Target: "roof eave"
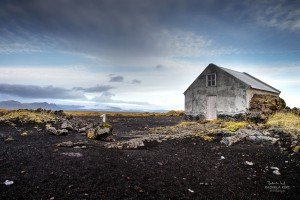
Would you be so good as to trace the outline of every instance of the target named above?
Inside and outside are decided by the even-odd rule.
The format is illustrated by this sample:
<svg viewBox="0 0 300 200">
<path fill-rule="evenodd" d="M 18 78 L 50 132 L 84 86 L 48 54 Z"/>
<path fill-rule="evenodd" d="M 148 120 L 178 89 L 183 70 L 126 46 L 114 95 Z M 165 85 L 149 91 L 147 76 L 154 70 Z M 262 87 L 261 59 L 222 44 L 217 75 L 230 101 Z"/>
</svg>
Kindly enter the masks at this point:
<svg viewBox="0 0 300 200">
<path fill-rule="evenodd" d="M 265 90 L 253 87 L 250 87 L 250 89 L 252 89 L 262 91 L 271 93 L 276 94 L 278 94 L 278 96 L 281 92 L 282 91 L 276 90 L 276 92 L 274 91 Z"/>
</svg>

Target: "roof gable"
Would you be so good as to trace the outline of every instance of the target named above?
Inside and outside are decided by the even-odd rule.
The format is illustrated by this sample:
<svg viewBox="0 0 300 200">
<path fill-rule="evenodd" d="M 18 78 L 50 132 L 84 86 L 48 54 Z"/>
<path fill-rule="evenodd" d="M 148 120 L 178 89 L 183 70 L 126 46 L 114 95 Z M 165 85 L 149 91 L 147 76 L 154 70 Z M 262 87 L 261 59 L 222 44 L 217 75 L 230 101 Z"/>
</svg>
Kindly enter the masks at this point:
<svg viewBox="0 0 300 200">
<path fill-rule="evenodd" d="M 240 72 L 233 70 L 217 66 L 218 65 L 213 64 L 209 64 L 204 70 L 195 80 L 186 90 L 184 93 L 185 94 L 189 89 L 201 75 L 202 75 L 206 68 L 211 67 L 216 67 L 229 74 L 242 82 L 248 86 L 255 89 L 266 91 L 278 94 L 282 93 L 281 92 L 275 88 L 271 86 L 256 78 L 245 72 Z"/>
</svg>

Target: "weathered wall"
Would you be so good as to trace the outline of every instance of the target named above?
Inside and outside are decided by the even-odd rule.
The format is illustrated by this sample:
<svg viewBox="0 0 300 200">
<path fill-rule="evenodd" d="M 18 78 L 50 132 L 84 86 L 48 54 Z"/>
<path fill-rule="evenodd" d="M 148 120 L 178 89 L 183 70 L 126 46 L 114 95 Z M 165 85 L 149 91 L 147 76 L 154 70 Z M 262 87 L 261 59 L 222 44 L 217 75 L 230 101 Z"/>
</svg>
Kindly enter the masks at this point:
<svg viewBox="0 0 300 200">
<path fill-rule="evenodd" d="M 190 115 L 195 116 L 199 115 L 206 116 L 206 96 L 217 96 L 217 116 L 222 114 L 227 115 L 232 115 L 245 112 L 247 107 L 246 93 L 247 87 L 244 83 L 229 74 L 218 68 L 214 66 L 209 65 L 201 74 L 190 87 L 185 94 L 185 111 L 186 115 Z M 211 73 L 216 73 L 217 86 L 213 87 L 206 87 L 206 75 Z"/>
<path fill-rule="evenodd" d="M 247 103 L 247 109 L 251 108 L 250 107 L 250 102 L 254 94 L 266 95 L 279 96 L 279 94 L 277 94 L 270 92 L 260 90 L 251 88 L 250 87 L 247 91 L 246 99 Z"/>
</svg>

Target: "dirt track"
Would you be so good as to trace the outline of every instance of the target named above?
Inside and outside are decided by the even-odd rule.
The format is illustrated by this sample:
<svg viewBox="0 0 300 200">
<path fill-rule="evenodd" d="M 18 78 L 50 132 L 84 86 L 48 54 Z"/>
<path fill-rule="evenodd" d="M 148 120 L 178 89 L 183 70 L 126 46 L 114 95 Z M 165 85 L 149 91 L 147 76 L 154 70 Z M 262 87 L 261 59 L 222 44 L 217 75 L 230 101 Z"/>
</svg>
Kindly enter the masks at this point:
<svg viewBox="0 0 300 200">
<path fill-rule="evenodd" d="M 20 132 L 8 126 L 0 125 L 0 133 L 3 137 L 0 142 L 0 170 L 1 184 L 6 180 L 13 180 L 15 184 L 8 186 L 0 184 L 0 199 L 49 199 L 53 197 L 57 199 L 201 199 L 268 199 L 272 198 L 283 199 L 295 199 L 299 194 L 299 185 L 297 181 L 300 177 L 299 164 L 299 155 L 290 157 L 280 152 L 278 146 L 268 145 L 260 145 L 249 143 L 241 143 L 227 148 L 217 142 L 206 142 L 199 139 L 189 139 L 166 141 L 159 143 L 147 144 L 145 149 L 135 150 L 118 150 L 106 149 L 102 147 L 102 142 L 88 140 L 79 133 L 71 133 L 66 136 L 53 136 L 29 127 L 28 136 L 20 136 Z M 138 130 L 148 125 L 150 127 L 175 124 L 179 122 L 180 118 L 171 118 L 167 120 L 160 118 L 147 118 L 138 120 L 134 118 L 113 118 L 116 135 L 121 136 L 130 130 Z M 80 149 L 57 147 L 53 144 L 70 140 L 76 142 L 80 140 L 87 141 L 87 149 Z M 289 189 L 270 191 L 267 186 L 281 186 Z M 269 166 L 279 167 L 281 175 L 274 175 Z M 83 157 L 73 157 L 62 154 L 69 152 L 78 153 Z M 7 142 L 3 140 L 11 134 L 13 141 Z M 245 161 L 252 161 L 254 166 L 244 165 Z M 222 155 L 226 159 L 221 159 Z"/>
</svg>

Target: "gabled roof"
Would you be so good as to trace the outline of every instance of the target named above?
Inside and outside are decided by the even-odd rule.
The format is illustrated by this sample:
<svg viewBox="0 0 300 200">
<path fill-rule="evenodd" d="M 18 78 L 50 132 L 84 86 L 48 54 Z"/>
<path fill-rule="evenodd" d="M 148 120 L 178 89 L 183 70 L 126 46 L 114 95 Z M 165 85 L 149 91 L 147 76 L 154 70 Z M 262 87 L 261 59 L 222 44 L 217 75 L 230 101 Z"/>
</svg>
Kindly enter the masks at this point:
<svg viewBox="0 0 300 200">
<path fill-rule="evenodd" d="M 233 70 L 221 67 L 218 66 L 213 64 L 209 64 L 208 67 L 213 67 L 211 66 L 217 67 L 222 70 L 226 72 L 236 78 L 250 87 L 256 89 L 270 92 L 278 94 L 282 93 L 281 92 L 275 88 L 254 77 L 249 74 L 245 72 L 240 72 Z M 185 94 L 186 92 L 193 84 L 199 77 L 203 72 L 197 77 L 197 78 L 188 88 L 184 93 Z"/>
<path fill-rule="evenodd" d="M 281 93 L 280 91 L 273 87 L 258 79 L 245 72 L 240 72 L 225 68 L 221 67 L 218 67 L 221 69 L 225 71 L 241 81 L 248 85 L 252 88 L 261 90 L 270 92 L 277 93 L 277 94 Z"/>
</svg>

